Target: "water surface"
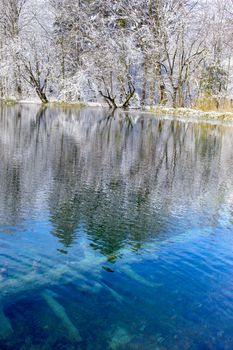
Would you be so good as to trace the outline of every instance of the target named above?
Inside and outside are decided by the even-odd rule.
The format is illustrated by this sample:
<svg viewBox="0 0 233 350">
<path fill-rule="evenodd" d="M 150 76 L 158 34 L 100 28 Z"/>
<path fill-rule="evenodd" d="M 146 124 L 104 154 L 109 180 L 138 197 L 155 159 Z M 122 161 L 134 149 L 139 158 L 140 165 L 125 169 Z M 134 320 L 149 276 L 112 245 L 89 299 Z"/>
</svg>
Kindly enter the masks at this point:
<svg viewBox="0 0 233 350">
<path fill-rule="evenodd" d="M 148 114 L 118 112 L 114 116 L 105 110 L 48 108 L 27 105 L 0 108 L 0 349 L 8 350 L 43 349 L 134 350 L 177 349 L 233 349 L 233 128 L 228 126 L 160 119 Z"/>
</svg>

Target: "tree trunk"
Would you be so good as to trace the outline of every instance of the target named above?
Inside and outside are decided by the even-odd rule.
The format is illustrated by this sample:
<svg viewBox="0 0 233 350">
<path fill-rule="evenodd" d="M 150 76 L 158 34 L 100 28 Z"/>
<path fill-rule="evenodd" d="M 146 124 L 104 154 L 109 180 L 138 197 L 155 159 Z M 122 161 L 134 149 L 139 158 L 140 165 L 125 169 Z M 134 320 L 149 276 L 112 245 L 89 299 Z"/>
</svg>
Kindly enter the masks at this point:
<svg viewBox="0 0 233 350">
<path fill-rule="evenodd" d="M 148 64 L 144 63 L 144 68 L 143 81 L 141 93 L 141 106 L 144 107 L 146 103 L 146 94 L 147 78 L 147 65 Z"/>
<path fill-rule="evenodd" d="M 108 95 L 103 94 L 103 92 L 101 91 L 99 91 L 100 94 L 105 100 L 108 104 L 110 108 L 116 109 L 117 107 L 115 100 L 117 98 L 113 96 L 110 96 L 109 90 L 108 92 Z"/>
<path fill-rule="evenodd" d="M 166 101 L 164 100 L 166 100 L 165 95 L 165 85 L 161 79 L 159 87 L 160 93 L 159 100 L 159 104 L 164 105 Z"/>
<path fill-rule="evenodd" d="M 155 87 L 156 79 L 158 71 L 157 72 L 158 68 L 158 65 L 156 65 L 156 68 L 153 64 L 152 70 L 152 74 L 150 84 L 149 102 L 150 107 L 153 107 L 154 106 L 155 92 Z"/>
<path fill-rule="evenodd" d="M 176 108 L 177 106 L 177 97 L 178 87 L 173 87 L 173 94 L 172 98 L 173 108 Z"/>
<path fill-rule="evenodd" d="M 41 102 L 45 104 L 49 102 L 46 95 L 41 89 L 37 88 L 36 87 L 36 92 L 41 101 Z"/>
</svg>

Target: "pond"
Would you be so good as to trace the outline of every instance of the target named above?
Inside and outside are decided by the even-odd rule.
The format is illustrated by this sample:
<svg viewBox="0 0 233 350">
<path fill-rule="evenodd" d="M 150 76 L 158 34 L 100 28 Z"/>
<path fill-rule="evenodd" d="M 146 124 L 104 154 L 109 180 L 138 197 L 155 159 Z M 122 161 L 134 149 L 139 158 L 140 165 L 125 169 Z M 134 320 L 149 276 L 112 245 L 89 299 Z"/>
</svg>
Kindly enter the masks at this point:
<svg viewBox="0 0 233 350">
<path fill-rule="evenodd" d="M 116 112 L 113 116 L 108 110 L 88 108 L 83 109 L 52 107 L 42 108 L 34 104 L 0 108 L 0 349 L 8 350 L 47 349 L 129 350 L 182 349 L 233 349 L 233 128 L 227 125 L 164 119 L 149 114 Z"/>
</svg>

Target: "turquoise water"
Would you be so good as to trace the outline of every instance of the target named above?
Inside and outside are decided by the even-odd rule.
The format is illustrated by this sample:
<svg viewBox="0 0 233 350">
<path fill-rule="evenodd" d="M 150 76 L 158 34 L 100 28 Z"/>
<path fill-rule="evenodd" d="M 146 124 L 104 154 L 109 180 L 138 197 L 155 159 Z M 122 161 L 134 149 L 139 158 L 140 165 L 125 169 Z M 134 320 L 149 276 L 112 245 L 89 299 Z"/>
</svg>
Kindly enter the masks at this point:
<svg viewBox="0 0 233 350">
<path fill-rule="evenodd" d="M 81 110 L 52 108 L 42 109 L 37 106 L 26 105 L 0 108 L 0 350 L 47 349 L 128 350 L 185 349 L 233 349 L 233 127 L 203 123 L 165 120 L 134 112 L 110 114 L 106 111 L 90 109 Z"/>
</svg>

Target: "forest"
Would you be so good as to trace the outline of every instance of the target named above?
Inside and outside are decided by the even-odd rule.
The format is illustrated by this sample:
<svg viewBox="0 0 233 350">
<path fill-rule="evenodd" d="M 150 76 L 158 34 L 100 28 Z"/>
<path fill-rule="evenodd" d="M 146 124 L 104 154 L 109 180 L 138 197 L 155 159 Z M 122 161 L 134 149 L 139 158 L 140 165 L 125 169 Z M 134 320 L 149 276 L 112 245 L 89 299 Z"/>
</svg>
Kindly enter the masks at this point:
<svg viewBox="0 0 233 350">
<path fill-rule="evenodd" d="M 114 109 L 118 107 L 151 108 L 155 106 L 188 107 L 203 109 L 230 109 L 232 105 L 232 85 L 233 23 L 232 0 L 58 0 L 0 0 L 0 99 L 17 101 L 38 99 L 44 104 L 51 101 L 104 104 Z"/>
</svg>

